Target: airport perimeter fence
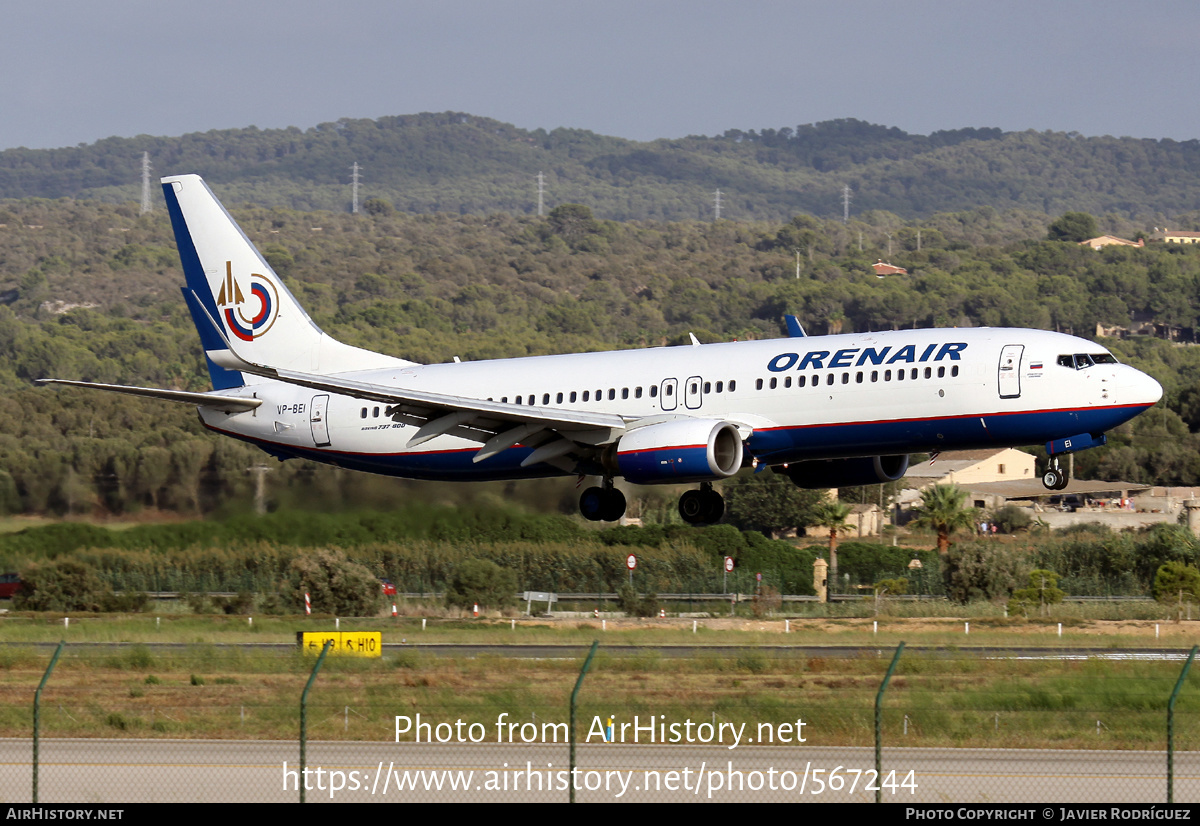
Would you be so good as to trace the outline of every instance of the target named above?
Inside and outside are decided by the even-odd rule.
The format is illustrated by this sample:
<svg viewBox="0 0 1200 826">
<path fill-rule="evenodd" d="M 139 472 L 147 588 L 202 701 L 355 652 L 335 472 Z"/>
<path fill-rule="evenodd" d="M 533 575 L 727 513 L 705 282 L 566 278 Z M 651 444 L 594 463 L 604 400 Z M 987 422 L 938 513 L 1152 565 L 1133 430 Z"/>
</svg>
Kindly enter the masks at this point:
<svg viewBox="0 0 1200 826">
<path fill-rule="evenodd" d="M 56 656 L 52 647 L 0 646 L 0 801 L 16 803 L 293 802 L 373 802 L 643 801 L 965 803 L 1152 803 L 1200 801 L 1200 670 L 1178 649 L 1142 659 L 1009 654 L 993 650 L 887 648 L 814 656 L 786 646 L 684 654 L 650 649 L 629 656 L 605 651 L 576 647 L 555 658 L 517 659 L 499 654 L 440 656 L 413 646 L 387 648 L 378 660 L 329 655 L 324 661 L 292 651 L 198 644 L 178 647 L 135 646 L 110 649 L 65 645 Z M 307 688 L 306 718 L 301 736 L 301 698 Z"/>
</svg>

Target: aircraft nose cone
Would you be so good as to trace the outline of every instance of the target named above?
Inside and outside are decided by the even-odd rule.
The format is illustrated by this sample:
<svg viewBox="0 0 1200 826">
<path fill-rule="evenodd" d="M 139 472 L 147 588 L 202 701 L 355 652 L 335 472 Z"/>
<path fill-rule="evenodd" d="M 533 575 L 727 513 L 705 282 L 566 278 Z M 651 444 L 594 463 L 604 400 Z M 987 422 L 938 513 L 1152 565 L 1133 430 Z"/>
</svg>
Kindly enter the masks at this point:
<svg viewBox="0 0 1200 826">
<path fill-rule="evenodd" d="M 1135 403 L 1150 405 L 1154 404 L 1162 398 L 1163 392 L 1161 384 L 1152 377 L 1135 369 L 1127 387 L 1128 398 Z"/>
</svg>

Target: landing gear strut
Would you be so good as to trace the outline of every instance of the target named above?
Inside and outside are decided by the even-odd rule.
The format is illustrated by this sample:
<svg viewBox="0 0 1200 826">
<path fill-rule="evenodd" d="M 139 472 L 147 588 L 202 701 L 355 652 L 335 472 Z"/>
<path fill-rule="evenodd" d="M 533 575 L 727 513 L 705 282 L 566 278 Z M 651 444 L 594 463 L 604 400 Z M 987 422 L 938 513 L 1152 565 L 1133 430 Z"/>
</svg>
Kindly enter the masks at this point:
<svg viewBox="0 0 1200 826">
<path fill-rule="evenodd" d="M 689 490 L 682 495 L 679 501 L 679 512 L 684 521 L 690 524 L 711 524 L 719 521 L 723 514 L 725 508 L 723 498 L 714 490 L 711 482 L 703 482 L 699 490 Z"/>
<path fill-rule="evenodd" d="M 606 478 L 602 486 L 594 486 L 585 490 L 581 496 L 579 502 L 580 511 L 585 518 L 591 521 L 617 521 L 624 515 L 626 508 L 626 499 L 622 492 L 614 488 L 612 479 Z"/>
<path fill-rule="evenodd" d="M 1069 482 L 1067 474 L 1062 470 L 1059 457 L 1057 456 L 1051 456 L 1049 460 L 1047 468 L 1043 475 L 1042 480 L 1045 487 L 1051 490 L 1062 490 L 1066 488 Z"/>
</svg>

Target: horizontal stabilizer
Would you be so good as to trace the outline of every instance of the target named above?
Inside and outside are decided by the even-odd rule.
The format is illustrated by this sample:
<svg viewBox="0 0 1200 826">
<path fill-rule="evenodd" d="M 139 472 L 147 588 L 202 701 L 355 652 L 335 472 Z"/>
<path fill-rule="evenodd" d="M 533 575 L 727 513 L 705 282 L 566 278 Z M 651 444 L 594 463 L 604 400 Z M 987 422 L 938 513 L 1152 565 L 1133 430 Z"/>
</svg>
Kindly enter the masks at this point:
<svg viewBox="0 0 1200 826">
<path fill-rule="evenodd" d="M 177 402 L 211 407 L 228 411 L 241 411 L 252 410 L 263 404 L 260 399 L 229 396 L 213 393 L 203 393 L 172 390 L 55 379 L 38 379 L 39 384 L 53 384 L 86 388 L 137 396 L 155 398 Z"/>
</svg>

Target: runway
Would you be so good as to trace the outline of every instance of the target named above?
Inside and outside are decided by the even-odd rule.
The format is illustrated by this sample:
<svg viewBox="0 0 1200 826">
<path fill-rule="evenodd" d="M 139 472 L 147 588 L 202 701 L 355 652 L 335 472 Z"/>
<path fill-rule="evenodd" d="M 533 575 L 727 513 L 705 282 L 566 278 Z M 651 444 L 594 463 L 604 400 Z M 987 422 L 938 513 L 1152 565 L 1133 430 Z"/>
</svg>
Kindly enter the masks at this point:
<svg viewBox="0 0 1200 826">
<path fill-rule="evenodd" d="M 578 746 L 578 773 L 569 775 L 567 744 L 312 742 L 308 748 L 310 802 L 565 802 L 568 783 L 576 783 L 578 802 L 705 802 L 873 802 L 874 756 L 871 748 L 656 745 L 595 742 Z M 43 739 L 39 803 L 295 802 L 298 798 L 298 745 L 294 742 Z M 1106 804 L 1163 803 L 1166 799 L 1166 760 L 1164 752 L 885 748 L 884 753 L 885 800 L 900 803 L 955 803 Z M 0 739 L 0 799 L 9 802 L 30 801 L 30 740 Z M 1200 799 L 1200 752 L 1176 754 L 1176 801 L 1194 802 Z"/>
</svg>

